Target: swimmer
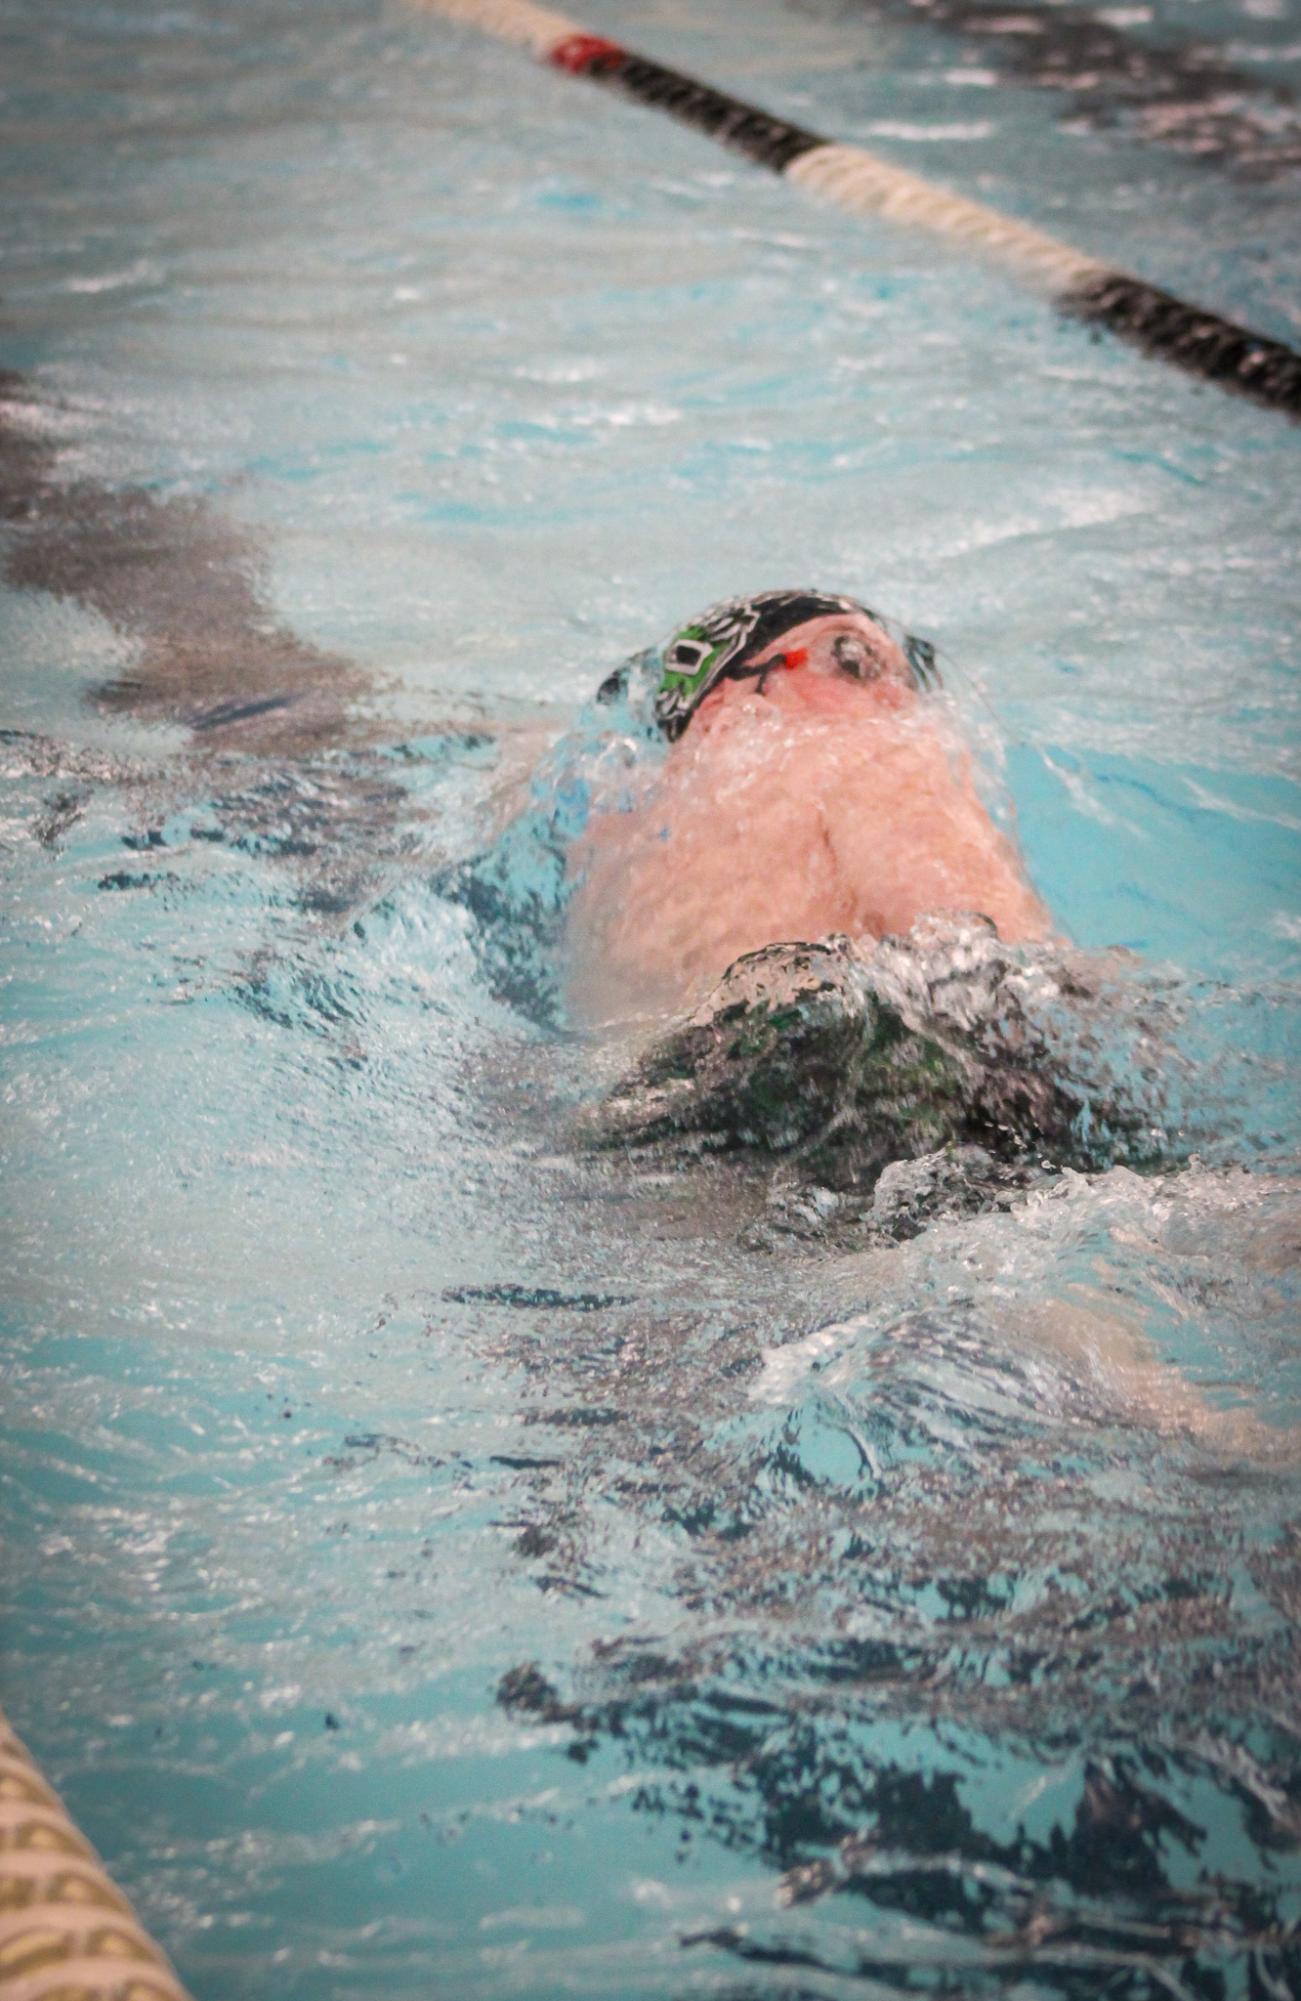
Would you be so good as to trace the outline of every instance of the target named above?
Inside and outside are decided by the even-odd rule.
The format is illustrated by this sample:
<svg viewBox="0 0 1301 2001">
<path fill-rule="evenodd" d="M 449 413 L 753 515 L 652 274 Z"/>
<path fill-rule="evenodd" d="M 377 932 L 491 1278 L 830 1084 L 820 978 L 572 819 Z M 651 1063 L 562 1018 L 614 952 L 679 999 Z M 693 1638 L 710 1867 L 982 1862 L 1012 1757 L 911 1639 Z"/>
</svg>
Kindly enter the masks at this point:
<svg viewBox="0 0 1301 2001">
<path fill-rule="evenodd" d="M 772 591 L 717 605 L 677 633 L 665 651 L 654 716 L 670 747 L 662 767 L 631 809 L 596 811 L 572 855 L 573 894 L 568 922 L 570 1012 L 588 1026 L 682 1011 L 694 1005 L 740 956 L 775 942 L 845 936 L 862 941 L 906 934 L 922 916 L 978 913 L 991 921 L 1004 944 L 1043 940 L 1052 927 L 1009 839 L 997 829 L 975 791 L 970 753 L 928 695 L 934 661 L 924 641 L 894 642 L 876 616 L 852 598 L 803 591 Z"/>
</svg>

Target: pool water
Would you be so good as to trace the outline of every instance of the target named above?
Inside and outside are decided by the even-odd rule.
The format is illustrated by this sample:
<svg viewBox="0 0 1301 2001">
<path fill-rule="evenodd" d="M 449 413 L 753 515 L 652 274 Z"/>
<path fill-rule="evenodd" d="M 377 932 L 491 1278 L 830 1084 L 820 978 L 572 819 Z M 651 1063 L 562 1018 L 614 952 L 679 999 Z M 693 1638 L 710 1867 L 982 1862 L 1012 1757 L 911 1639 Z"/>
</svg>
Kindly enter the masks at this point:
<svg viewBox="0 0 1301 2001">
<path fill-rule="evenodd" d="M 0 352 L 42 467 L 37 509 L 10 508 L 4 612 L 4 1707 L 202 2001 L 712 1995 L 1281 1996 L 1301 1986 L 1301 1519 L 1297 1248 L 1297 431 L 1284 420 L 1064 324 L 1001 276 L 908 235 L 826 211 L 686 131 L 398 4 L 13 0 L 0 27 L 8 154 Z M 763 1171 L 725 1160 L 678 1171 L 575 1147 L 571 1121 L 604 1081 L 599 1053 L 493 978 L 484 916 L 447 887 L 493 836 L 501 747 L 563 729 L 610 666 L 717 596 L 805 580 L 858 593 L 939 642 L 954 697 L 1000 765 L 1034 882 L 1080 947 L 1126 947 L 1167 997 L 1189 1062 L 1182 1168 L 1068 1176 L 1008 1213 L 937 1225 L 899 1249 L 765 1228 Z M 1240 173 L 1018 86 L 939 23 L 845 4 L 590 4 L 585 23 L 834 136 L 857 140 L 1277 338 L 1301 342 L 1295 165 Z M 127 503 L 134 519 L 207 550 L 168 615 L 204 623 L 225 562 L 258 618 L 335 672 L 327 731 L 198 729 L 181 678 L 148 685 L 151 628 L 31 551 L 43 532 L 93 535 Z M 1107 14 L 1142 46 L 1201 36 L 1261 83 L 1260 117 L 1283 129 L 1301 85 L 1296 25 L 1266 0 L 1164 3 Z M 1162 1379 L 1212 1417 L 1172 1419 Z M 1161 1369 L 1124 1375 L 1142 1338 Z"/>
</svg>

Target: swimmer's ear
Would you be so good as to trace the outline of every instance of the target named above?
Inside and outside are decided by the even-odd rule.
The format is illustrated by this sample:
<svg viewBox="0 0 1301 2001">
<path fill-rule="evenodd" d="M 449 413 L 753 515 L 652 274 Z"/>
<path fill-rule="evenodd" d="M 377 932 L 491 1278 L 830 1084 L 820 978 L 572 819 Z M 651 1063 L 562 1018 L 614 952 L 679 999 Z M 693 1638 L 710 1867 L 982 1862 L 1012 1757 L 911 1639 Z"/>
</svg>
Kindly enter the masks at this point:
<svg viewBox="0 0 1301 2001">
<path fill-rule="evenodd" d="M 903 637 L 903 649 L 918 686 L 923 692 L 931 692 L 942 685 L 942 680 L 936 659 L 935 649 L 932 643 L 915 635 L 905 633 Z"/>
</svg>

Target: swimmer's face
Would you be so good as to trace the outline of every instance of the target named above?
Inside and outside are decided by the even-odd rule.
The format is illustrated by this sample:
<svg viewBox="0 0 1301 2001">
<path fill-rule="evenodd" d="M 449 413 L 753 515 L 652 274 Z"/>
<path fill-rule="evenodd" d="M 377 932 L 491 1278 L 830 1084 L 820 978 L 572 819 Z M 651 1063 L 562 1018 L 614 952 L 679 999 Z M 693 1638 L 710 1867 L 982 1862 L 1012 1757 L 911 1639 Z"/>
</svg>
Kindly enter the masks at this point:
<svg viewBox="0 0 1301 2001">
<path fill-rule="evenodd" d="M 824 709 L 841 706 L 846 696 L 867 694 L 877 707 L 899 708 L 916 699 L 915 677 L 903 652 L 880 626 L 860 612 L 818 616 L 788 630 L 748 664 L 744 678 L 724 679 L 700 705 L 688 734 L 732 704 L 763 698 L 807 708 Z"/>
</svg>

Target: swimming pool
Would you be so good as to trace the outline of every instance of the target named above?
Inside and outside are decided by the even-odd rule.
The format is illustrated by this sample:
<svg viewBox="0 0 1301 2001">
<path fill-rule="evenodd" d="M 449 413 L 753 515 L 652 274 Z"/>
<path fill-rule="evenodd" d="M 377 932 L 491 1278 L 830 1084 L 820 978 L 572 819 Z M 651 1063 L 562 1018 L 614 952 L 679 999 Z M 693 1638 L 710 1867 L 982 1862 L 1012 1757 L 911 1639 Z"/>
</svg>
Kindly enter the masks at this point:
<svg viewBox="0 0 1301 2001">
<path fill-rule="evenodd" d="M 691 135 L 442 23 L 344 0 L 182 6 L 22 0 L 7 13 L 3 356 L 64 491 L 144 496 L 232 524 L 231 565 L 320 659 L 343 660 L 332 739 L 248 754 L 101 687 L 137 675 L 143 642 L 72 592 L 5 587 L 6 1709 L 203 2001 L 456 1995 L 1283 1994 L 1298 1980 L 1298 1480 L 1119 1411 L 1098 1324 L 1135 1325 L 1217 1405 L 1296 1425 L 1295 1228 L 1297 431 L 1280 419 L 1062 324 L 1000 277 L 896 232 L 819 209 Z M 1202 1165 L 1151 1182 L 1119 1170 L 884 1252 L 787 1236 L 755 1249 L 756 1177 L 722 1170 L 658 1177 L 567 1144 L 569 1114 L 594 1088 L 589 1053 L 487 988 L 473 914 L 437 884 L 482 838 L 494 753 L 472 726 L 565 721 L 612 663 L 715 596 L 804 579 L 859 592 L 938 640 L 976 723 L 998 741 L 1035 881 L 1082 946 L 1126 945 L 1165 979 L 1199 1069 L 1186 1115 Z M 824 1 L 697 8 L 590 1 L 588 23 L 821 130 L 865 143 L 1296 345 L 1295 169 L 1252 179 L 1016 87 L 948 28 Z M 1205 35 L 1265 84 L 1297 89 L 1301 52 L 1282 11 L 1188 3 L 1117 23 L 1141 43 Z"/>
</svg>

